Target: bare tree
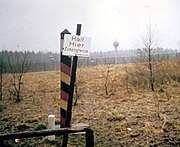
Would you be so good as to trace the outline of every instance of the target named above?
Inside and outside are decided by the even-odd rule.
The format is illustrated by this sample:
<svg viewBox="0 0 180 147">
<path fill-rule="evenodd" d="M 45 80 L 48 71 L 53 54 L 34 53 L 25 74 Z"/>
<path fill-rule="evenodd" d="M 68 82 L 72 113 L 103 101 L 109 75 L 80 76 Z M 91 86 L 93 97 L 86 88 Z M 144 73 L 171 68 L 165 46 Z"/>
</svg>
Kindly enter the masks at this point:
<svg viewBox="0 0 180 147">
<path fill-rule="evenodd" d="M 112 76 L 111 73 L 112 64 L 111 64 L 113 61 L 109 59 L 106 61 L 106 64 L 108 65 L 105 65 L 102 71 L 102 76 L 103 84 L 105 92 L 106 97 L 107 96 L 111 96 L 110 95 L 114 94 L 114 88 L 115 80 L 116 76 Z"/>
<path fill-rule="evenodd" d="M 150 24 L 146 30 L 146 31 L 145 35 L 141 35 L 140 38 L 139 45 L 141 45 L 141 47 L 142 48 L 138 49 L 139 61 L 142 61 L 140 62 L 144 63 L 145 67 L 147 67 L 149 74 L 148 79 L 149 77 L 149 82 L 151 90 L 152 91 L 156 90 L 155 89 L 154 84 L 155 86 L 154 81 L 155 83 L 154 78 L 154 64 L 153 64 L 157 54 L 156 55 L 155 45 L 157 45 L 157 35 L 152 31 L 152 27 Z"/>
<path fill-rule="evenodd" d="M 2 102 L 3 98 L 3 84 L 4 76 L 6 72 L 6 67 L 7 65 L 5 63 L 4 51 L 3 50 L 0 54 L 0 99 Z"/>
<path fill-rule="evenodd" d="M 109 64 L 108 63 L 106 71 L 104 75 L 104 79 L 105 77 L 104 82 L 104 86 L 106 95 L 109 95 L 108 86 L 109 75 L 110 77 L 109 73 L 110 75 L 110 69 L 111 65 Z"/>
<path fill-rule="evenodd" d="M 80 97 L 82 94 L 82 88 L 81 88 L 83 84 L 83 78 L 82 80 L 83 73 L 81 68 L 78 68 L 78 71 L 76 76 L 75 87 L 74 91 L 75 93 L 73 101 L 74 99 L 74 106 L 77 105 L 77 102 Z"/>
<path fill-rule="evenodd" d="M 20 102 L 21 100 L 21 93 L 23 82 L 23 80 L 22 82 L 23 77 L 27 71 L 28 71 L 31 64 L 30 60 L 27 58 L 29 58 L 29 54 L 26 52 L 20 52 L 14 51 L 16 52 L 11 52 L 10 56 L 8 57 L 8 61 L 10 69 L 10 72 L 12 76 L 12 80 L 11 82 L 13 83 L 11 83 L 13 87 L 15 99 L 16 102 Z"/>
</svg>

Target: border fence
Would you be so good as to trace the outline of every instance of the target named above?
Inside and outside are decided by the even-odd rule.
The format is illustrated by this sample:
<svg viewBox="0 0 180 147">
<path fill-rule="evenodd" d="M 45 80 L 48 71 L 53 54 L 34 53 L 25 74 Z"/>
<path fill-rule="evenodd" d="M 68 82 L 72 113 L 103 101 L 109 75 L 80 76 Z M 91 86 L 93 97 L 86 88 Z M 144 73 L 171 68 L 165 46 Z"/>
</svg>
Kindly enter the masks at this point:
<svg viewBox="0 0 180 147">
<path fill-rule="evenodd" d="M 132 63 L 138 61 L 138 57 L 136 56 L 132 56 L 126 57 L 128 56 L 124 57 L 126 56 L 112 57 L 111 55 L 111 57 L 95 58 L 92 57 L 88 58 L 79 58 L 78 65 L 78 67 L 86 67 L 99 65 L 114 64 L 121 64 Z M 155 58 L 155 60 L 166 60 L 178 58 L 180 57 L 180 53 L 173 53 L 169 54 L 157 54 Z"/>
<path fill-rule="evenodd" d="M 92 55 L 88 58 L 84 58 L 80 57 L 78 60 L 78 67 L 87 67 L 100 65 L 113 64 L 123 64 L 137 62 L 138 60 L 138 56 L 121 56 L 123 55 L 113 56 L 111 53 L 110 55 L 106 55 L 101 57 L 102 56 L 96 56 Z M 60 63 L 59 59 L 58 59 L 54 61 L 45 61 L 47 62 L 39 61 L 31 61 L 31 64 L 29 68 L 28 72 L 32 72 L 49 71 L 59 71 Z M 180 58 L 180 52 L 177 52 L 175 53 L 157 54 L 156 57 L 157 60 L 166 60 Z M 12 72 L 8 70 L 9 69 L 7 67 L 7 72 L 5 73 Z M 7 64 L 6 64 L 7 66 L 9 65 Z"/>
<path fill-rule="evenodd" d="M 82 57 L 78 59 L 78 67 L 87 67 L 100 65 L 113 64 L 121 64 L 132 63 L 138 61 L 138 57 L 136 56 L 127 56 L 111 57 L 113 56 L 107 57 L 97 57 L 90 56 L 90 58 L 82 58 Z M 58 71 L 60 66 L 60 61 L 55 61 L 53 62 L 44 62 L 38 63 L 32 62 L 30 68 L 29 67 L 29 72 L 49 71 Z M 166 60 L 178 58 L 180 57 L 180 53 L 170 53 L 168 54 L 157 54 L 156 59 Z"/>
</svg>

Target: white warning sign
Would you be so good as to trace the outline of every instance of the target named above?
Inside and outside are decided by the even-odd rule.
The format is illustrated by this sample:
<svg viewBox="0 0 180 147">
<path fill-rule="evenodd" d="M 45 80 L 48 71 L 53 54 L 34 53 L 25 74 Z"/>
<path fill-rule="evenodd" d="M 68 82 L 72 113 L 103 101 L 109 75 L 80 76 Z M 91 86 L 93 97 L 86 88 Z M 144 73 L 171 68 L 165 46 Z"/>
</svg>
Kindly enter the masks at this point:
<svg viewBox="0 0 180 147">
<path fill-rule="evenodd" d="M 66 34 L 64 39 L 63 50 L 63 55 L 72 56 L 78 56 L 89 57 L 90 55 L 90 48 L 91 38 L 89 37 L 85 37 L 74 35 Z"/>
</svg>

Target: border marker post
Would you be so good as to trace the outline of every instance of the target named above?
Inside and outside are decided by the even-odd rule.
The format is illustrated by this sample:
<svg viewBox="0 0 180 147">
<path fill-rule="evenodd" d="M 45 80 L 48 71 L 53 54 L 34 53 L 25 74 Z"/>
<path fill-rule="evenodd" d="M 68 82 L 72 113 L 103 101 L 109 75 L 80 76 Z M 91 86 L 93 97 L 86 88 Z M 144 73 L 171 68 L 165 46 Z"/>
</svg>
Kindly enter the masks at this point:
<svg viewBox="0 0 180 147">
<path fill-rule="evenodd" d="M 66 126 L 67 111 L 69 95 L 70 82 L 71 76 L 71 57 L 66 56 L 62 55 L 63 45 L 64 39 L 64 35 L 67 34 L 72 34 L 66 29 L 61 33 L 60 37 L 61 37 L 60 43 L 61 41 L 60 54 L 61 52 L 60 59 L 60 76 L 61 80 L 60 87 L 61 88 L 60 93 L 60 104 L 61 102 L 60 111 L 60 127 L 62 128 L 66 127 L 65 124 Z"/>
<path fill-rule="evenodd" d="M 76 73 L 77 65 L 78 57 L 76 56 L 73 57 L 72 69 L 71 74 L 71 78 L 69 92 L 68 102 L 67 111 L 65 126 L 66 127 L 70 127 L 71 125 L 72 109 L 72 103 L 73 99 L 74 87 L 76 77 Z M 68 139 L 68 134 L 65 134 L 63 137 L 63 142 L 62 147 L 67 147 Z M 77 26 L 76 35 L 80 35 L 81 33 L 81 24 L 77 24 Z"/>
</svg>

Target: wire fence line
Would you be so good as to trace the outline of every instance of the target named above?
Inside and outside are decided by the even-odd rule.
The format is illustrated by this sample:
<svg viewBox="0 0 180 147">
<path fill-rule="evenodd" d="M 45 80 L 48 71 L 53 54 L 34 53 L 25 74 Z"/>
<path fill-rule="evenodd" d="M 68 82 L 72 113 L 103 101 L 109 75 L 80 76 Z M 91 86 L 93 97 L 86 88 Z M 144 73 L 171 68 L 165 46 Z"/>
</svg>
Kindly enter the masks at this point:
<svg viewBox="0 0 180 147">
<path fill-rule="evenodd" d="M 136 56 L 127 57 L 123 56 L 115 57 L 109 56 L 111 57 L 96 57 L 90 56 L 89 58 L 85 58 L 79 57 L 78 60 L 78 67 L 88 67 L 100 65 L 115 64 L 123 64 L 136 62 L 138 61 L 138 57 Z M 32 72 L 49 71 L 59 71 L 60 69 L 60 61 L 56 60 L 57 61 L 49 61 L 45 62 L 31 61 L 31 63 L 28 72 Z M 156 59 L 167 60 L 171 59 L 180 58 L 180 53 L 174 53 L 170 54 L 158 54 L 156 57 Z M 9 68 L 7 67 L 6 68 L 6 73 L 10 73 L 11 72 Z M 7 65 L 8 67 L 8 64 L 6 64 Z M 12 65 L 15 66 L 17 65 Z"/>
<path fill-rule="evenodd" d="M 78 67 L 87 67 L 100 65 L 113 64 L 121 64 L 132 63 L 138 61 L 138 57 L 137 56 L 127 57 L 121 57 L 123 56 L 117 57 L 109 57 L 99 58 L 95 58 L 91 56 L 92 57 L 86 58 L 79 57 L 78 62 Z M 58 71 L 60 68 L 60 63 L 59 61 L 56 61 L 52 62 L 48 62 L 40 63 L 32 62 L 30 68 L 29 67 L 29 72 L 47 71 Z M 156 57 L 157 60 L 167 60 L 171 59 L 180 58 L 180 53 L 175 53 L 171 54 L 158 54 Z"/>
<path fill-rule="evenodd" d="M 125 57 L 121 56 L 117 57 L 116 55 L 116 57 L 112 57 L 100 58 L 92 58 L 94 57 L 86 58 L 79 58 L 78 63 L 78 67 L 89 66 L 103 65 L 104 63 L 104 65 L 109 64 L 123 64 L 137 62 L 139 58 L 138 56 Z M 157 54 L 154 59 L 155 60 L 167 60 L 171 59 L 180 58 L 180 53 L 174 53 L 170 54 Z"/>
</svg>

